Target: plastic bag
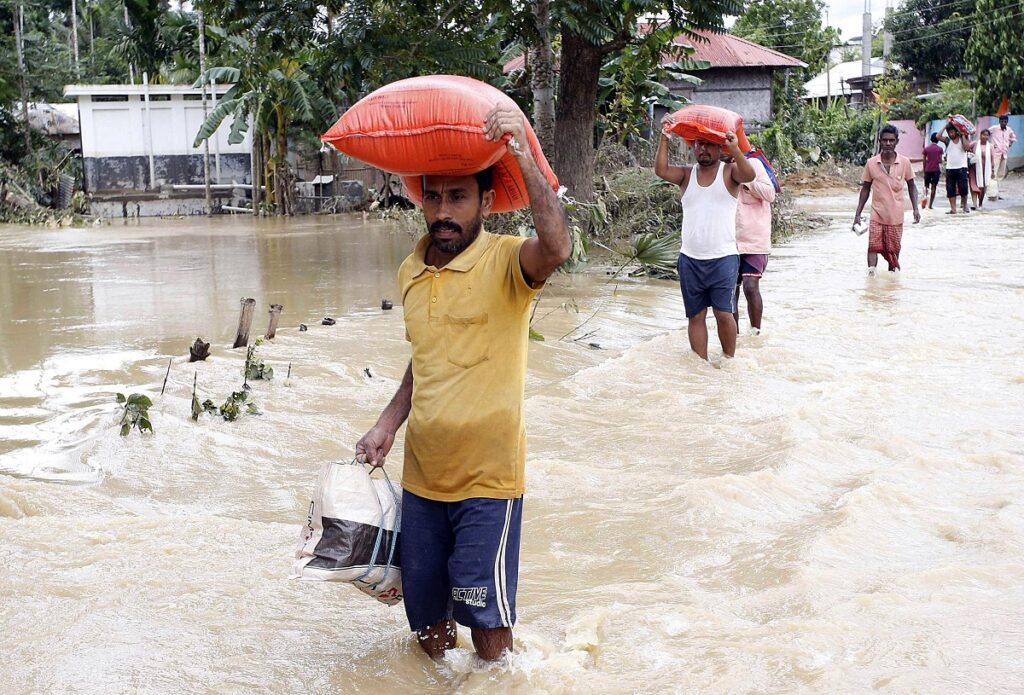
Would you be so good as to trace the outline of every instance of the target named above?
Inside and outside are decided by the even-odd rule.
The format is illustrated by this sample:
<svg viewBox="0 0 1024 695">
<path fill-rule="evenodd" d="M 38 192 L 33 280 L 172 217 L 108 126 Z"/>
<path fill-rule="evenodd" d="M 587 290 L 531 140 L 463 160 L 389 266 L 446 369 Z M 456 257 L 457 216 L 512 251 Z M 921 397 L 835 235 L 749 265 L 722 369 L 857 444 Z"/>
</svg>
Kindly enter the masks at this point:
<svg viewBox="0 0 1024 695">
<path fill-rule="evenodd" d="M 950 117 L 951 124 L 958 129 L 963 137 L 968 138 L 973 136 L 976 130 L 974 124 L 966 117 L 960 114 L 955 114 Z"/>
<path fill-rule="evenodd" d="M 417 206 L 422 204 L 421 175 L 471 175 L 494 165 L 494 188 L 496 197 L 491 211 L 504 212 L 529 206 L 528 194 L 517 160 L 508 150 L 504 141 L 489 141 L 484 137 L 483 124 L 486 115 L 495 105 L 504 104 L 519 109 L 507 95 L 490 85 L 467 77 L 437 75 L 416 77 L 391 83 L 369 94 L 346 111 L 320 139 L 347 155 L 375 167 L 401 176 L 410 198 Z M 556 192 L 559 187 L 557 178 L 547 162 L 528 120 L 524 117 L 527 142 L 519 144 L 530 149 L 542 174 Z"/>
<path fill-rule="evenodd" d="M 390 480 L 382 468 L 383 477 L 374 479 L 363 464 L 353 463 L 327 463 L 322 466 L 306 522 L 302 529 L 290 578 L 351 583 L 364 592 L 389 606 L 401 602 L 402 592 L 399 549 L 398 545 L 401 513 L 401 489 Z"/>
</svg>

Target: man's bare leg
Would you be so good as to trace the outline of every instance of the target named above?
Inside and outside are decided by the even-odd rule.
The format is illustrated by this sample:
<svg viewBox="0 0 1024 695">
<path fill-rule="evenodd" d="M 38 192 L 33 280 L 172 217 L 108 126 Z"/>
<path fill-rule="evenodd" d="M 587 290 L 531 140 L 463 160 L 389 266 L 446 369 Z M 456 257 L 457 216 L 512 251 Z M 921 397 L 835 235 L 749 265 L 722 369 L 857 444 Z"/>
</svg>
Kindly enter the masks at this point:
<svg viewBox="0 0 1024 695">
<path fill-rule="evenodd" d="M 690 347 L 700 358 L 706 360 L 707 358 L 708 336 L 706 324 L 706 319 L 707 309 L 704 309 L 696 315 L 688 318 L 688 336 Z"/>
<path fill-rule="evenodd" d="M 869 268 L 876 268 L 878 261 L 878 256 L 877 252 L 870 252 L 870 250 L 867 254 L 867 263 Z"/>
<path fill-rule="evenodd" d="M 494 661 L 499 659 L 507 652 L 511 652 L 513 647 L 512 628 L 473 628 L 471 631 L 473 643 L 479 657 L 487 661 Z"/>
<path fill-rule="evenodd" d="M 950 209 L 946 214 L 957 214 L 956 196 L 948 198 Z"/>
<path fill-rule="evenodd" d="M 740 321 L 739 316 L 738 305 L 740 293 L 741 285 L 737 284 L 734 297 L 734 304 L 737 308 L 733 315 L 737 325 L 737 331 Z M 748 305 L 748 314 L 750 310 Z"/>
<path fill-rule="evenodd" d="M 742 285 L 747 305 L 747 312 L 752 327 L 760 330 L 763 310 L 763 302 L 759 290 L 759 278 L 751 276 L 744 276 Z"/>
<path fill-rule="evenodd" d="M 937 185 L 932 185 L 930 195 L 929 206 L 928 204 L 929 209 L 934 209 L 934 200 L 936 196 Z"/>
<path fill-rule="evenodd" d="M 968 195 L 961 195 L 961 199 L 962 209 L 963 213 L 969 213 L 968 204 Z"/>
<path fill-rule="evenodd" d="M 713 309 L 717 325 L 717 331 L 723 351 L 726 356 L 731 358 L 735 355 L 737 335 L 737 325 L 732 313 L 727 311 L 721 311 L 717 309 Z M 706 358 L 706 345 L 705 347 L 705 360 Z"/>
<path fill-rule="evenodd" d="M 457 626 L 454 620 L 443 620 L 417 632 L 417 640 L 421 648 L 434 660 L 439 660 L 443 658 L 446 650 L 454 648 L 457 642 Z"/>
</svg>

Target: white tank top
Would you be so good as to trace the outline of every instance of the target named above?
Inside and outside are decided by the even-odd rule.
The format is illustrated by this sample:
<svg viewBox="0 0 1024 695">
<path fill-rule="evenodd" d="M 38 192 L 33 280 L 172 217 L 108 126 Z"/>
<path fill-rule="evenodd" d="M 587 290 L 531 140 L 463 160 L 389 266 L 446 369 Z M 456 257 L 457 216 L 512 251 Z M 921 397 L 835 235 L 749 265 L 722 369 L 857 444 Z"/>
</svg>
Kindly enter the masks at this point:
<svg viewBox="0 0 1024 695">
<path fill-rule="evenodd" d="M 946 149 L 946 155 L 947 169 L 959 169 L 968 167 L 967 155 L 963 145 L 963 136 L 961 135 L 959 142 L 950 141 Z"/>
<path fill-rule="evenodd" d="M 725 163 L 720 163 L 714 182 L 708 187 L 700 186 L 697 180 L 698 165 L 694 165 L 689 176 L 689 180 L 681 198 L 683 213 L 681 253 L 691 258 L 702 260 L 714 259 L 737 254 L 735 221 L 737 208 L 737 198 L 730 193 L 724 181 Z"/>
</svg>

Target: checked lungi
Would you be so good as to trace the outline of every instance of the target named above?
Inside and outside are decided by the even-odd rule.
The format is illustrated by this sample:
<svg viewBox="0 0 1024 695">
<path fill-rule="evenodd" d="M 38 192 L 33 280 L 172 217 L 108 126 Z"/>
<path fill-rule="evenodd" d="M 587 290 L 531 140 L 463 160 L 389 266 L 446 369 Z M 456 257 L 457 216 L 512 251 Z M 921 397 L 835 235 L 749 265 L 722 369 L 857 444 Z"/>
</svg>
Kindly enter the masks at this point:
<svg viewBox="0 0 1024 695">
<path fill-rule="evenodd" d="M 882 223 L 872 220 L 869 227 L 869 233 L 868 252 L 880 253 L 892 269 L 900 269 L 898 258 L 901 248 L 901 242 L 903 230 L 903 224 L 893 225 Z"/>
</svg>

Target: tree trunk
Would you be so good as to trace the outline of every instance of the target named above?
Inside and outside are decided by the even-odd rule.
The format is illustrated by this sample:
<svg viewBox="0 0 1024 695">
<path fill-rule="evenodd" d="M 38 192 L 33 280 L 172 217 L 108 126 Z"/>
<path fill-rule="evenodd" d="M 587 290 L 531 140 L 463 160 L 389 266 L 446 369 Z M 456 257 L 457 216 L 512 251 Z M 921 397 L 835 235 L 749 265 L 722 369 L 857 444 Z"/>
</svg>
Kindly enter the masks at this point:
<svg viewBox="0 0 1024 695">
<path fill-rule="evenodd" d="M 276 139 L 276 156 L 275 183 L 278 215 L 291 215 L 293 204 L 291 174 L 287 158 L 287 131 L 284 106 L 279 104 L 275 107 L 277 124 Z"/>
<path fill-rule="evenodd" d="M 71 33 L 71 38 L 74 62 L 74 68 L 76 79 L 80 74 L 79 57 L 78 23 L 77 0 L 72 0 L 71 5 L 71 18 L 72 22 Z"/>
<path fill-rule="evenodd" d="M 538 44 L 530 50 L 531 82 L 534 103 L 533 104 L 534 127 L 542 148 L 548 155 L 553 155 L 555 136 L 555 106 L 554 91 L 555 83 L 554 54 L 551 41 L 550 14 L 550 0 L 539 0 L 532 4 L 538 38 Z"/>
<path fill-rule="evenodd" d="M 570 195 L 578 200 L 590 202 L 593 198 L 594 142 L 594 128 L 597 104 L 598 80 L 603 57 L 602 49 L 563 25 L 559 83 L 556 113 L 554 156 L 555 170 L 562 185 L 566 186 Z"/>
<path fill-rule="evenodd" d="M 14 19 L 15 37 L 18 71 L 19 78 L 18 82 L 20 94 L 26 152 L 30 160 L 34 158 L 34 152 L 31 134 L 31 128 L 29 120 L 28 93 L 23 47 L 23 4 L 19 2 Z"/>
<path fill-rule="evenodd" d="M 205 32 L 205 19 L 203 10 L 199 9 L 197 13 L 198 27 L 198 43 L 200 67 L 201 95 L 203 119 L 205 124 L 208 114 Z M 207 216 L 213 213 L 213 204 L 210 180 L 209 138 L 205 138 L 203 142 L 204 195 Z M 215 132 L 214 137 L 217 137 Z"/>
</svg>

